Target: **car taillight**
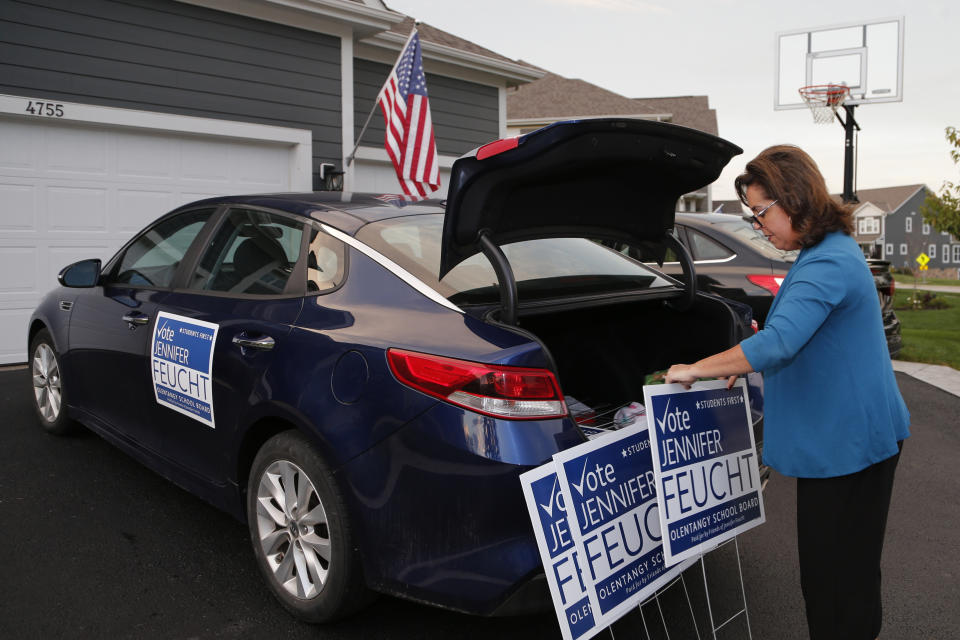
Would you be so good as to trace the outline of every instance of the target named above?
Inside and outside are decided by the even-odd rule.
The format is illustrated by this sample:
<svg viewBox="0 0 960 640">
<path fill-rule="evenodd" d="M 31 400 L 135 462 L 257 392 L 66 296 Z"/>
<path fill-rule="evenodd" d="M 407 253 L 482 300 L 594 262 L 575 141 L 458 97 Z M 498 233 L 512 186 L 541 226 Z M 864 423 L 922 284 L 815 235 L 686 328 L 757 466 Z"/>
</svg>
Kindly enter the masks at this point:
<svg viewBox="0 0 960 640">
<path fill-rule="evenodd" d="M 881 276 L 888 273 L 890 268 L 889 266 L 869 265 L 871 273 L 874 277 Z M 888 288 L 886 287 L 887 291 L 885 293 L 891 297 L 894 295 L 895 289 L 895 281 L 891 275 Z M 883 292 L 883 288 L 878 290 Z"/>
<path fill-rule="evenodd" d="M 519 139 L 516 137 L 511 137 L 498 140 L 484 145 L 477 150 L 476 157 L 477 160 L 483 160 L 490 157 L 518 147 Z"/>
<path fill-rule="evenodd" d="M 747 275 L 747 279 L 753 284 L 769 291 L 772 295 L 776 295 L 784 279 L 784 276 L 777 276 L 766 274 L 753 274 Z"/>
<path fill-rule="evenodd" d="M 482 414 L 509 419 L 541 419 L 558 418 L 567 415 L 567 408 L 555 377 L 549 370 L 491 365 L 390 348 L 387 354 L 391 370 L 400 382 L 429 395 Z"/>
</svg>

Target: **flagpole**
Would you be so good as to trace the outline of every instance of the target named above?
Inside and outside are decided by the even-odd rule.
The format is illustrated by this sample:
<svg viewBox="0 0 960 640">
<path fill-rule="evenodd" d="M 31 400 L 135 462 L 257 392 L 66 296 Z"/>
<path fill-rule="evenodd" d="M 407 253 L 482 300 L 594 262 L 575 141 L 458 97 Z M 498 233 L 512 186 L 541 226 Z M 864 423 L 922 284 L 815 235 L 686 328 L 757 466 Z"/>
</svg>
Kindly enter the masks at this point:
<svg viewBox="0 0 960 640">
<path fill-rule="evenodd" d="M 353 151 L 347 156 L 346 163 L 349 168 L 359 147 L 362 137 L 366 130 L 374 113 L 379 106 L 377 101 L 375 99 L 373 106 L 359 135 Z"/>
<path fill-rule="evenodd" d="M 347 168 L 351 165 L 361 142 L 363 136 L 371 120 L 374 113 L 379 105 L 379 94 L 375 100 L 373 106 L 365 122 L 357 139 L 355 146 L 352 151 L 347 157 L 346 162 Z M 415 21 L 413 28 L 406 42 L 401 48 L 401 52 L 405 50 L 410 41 L 417 32 L 419 21 Z M 390 73 L 392 73 L 399 62 L 399 58 L 393 65 Z"/>
</svg>

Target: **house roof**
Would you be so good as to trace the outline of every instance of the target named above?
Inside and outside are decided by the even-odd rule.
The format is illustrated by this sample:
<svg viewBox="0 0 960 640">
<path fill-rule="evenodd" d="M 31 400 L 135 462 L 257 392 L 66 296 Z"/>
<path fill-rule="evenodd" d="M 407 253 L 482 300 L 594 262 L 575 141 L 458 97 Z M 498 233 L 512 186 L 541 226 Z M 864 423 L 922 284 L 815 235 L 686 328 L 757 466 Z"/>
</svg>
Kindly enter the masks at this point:
<svg viewBox="0 0 960 640">
<path fill-rule="evenodd" d="M 446 32 L 421 21 L 417 27 L 421 42 L 430 42 L 503 62 L 523 65 L 534 69 L 538 68 L 521 61 L 516 61 L 464 39 Z M 409 35 L 414 25 L 414 19 L 406 15 L 403 21 L 391 26 L 390 31 L 401 35 L 405 38 Z"/>
<path fill-rule="evenodd" d="M 715 109 L 709 108 L 708 95 L 685 96 L 650 98 L 638 98 L 632 99 L 637 103 L 658 113 L 669 113 L 671 117 L 667 121 L 717 135 L 718 135 L 718 127 Z"/>
<path fill-rule="evenodd" d="M 871 189 L 857 189 L 857 196 L 861 203 L 869 202 L 874 204 L 886 213 L 891 213 L 895 211 L 920 189 L 926 189 L 926 186 L 922 184 L 916 184 L 912 185 L 896 186 L 891 187 Z"/>
<path fill-rule="evenodd" d="M 743 213 L 743 206 L 740 200 L 720 200 L 714 199 L 712 202 L 714 213 L 741 214 Z"/>
<path fill-rule="evenodd" d="M 524 84 L 543 76 L 544 70 L 527 63 L 512 59 L 420 21 L 417 25 L 425 63 L 445 64 L 493 75 L 506 81 L 505 86 Z M 367 59 L 393 63 L 397 53 L 407 40 L 414 26 L 414 18 L 389 9 L 385 12 L 394 18 L 388 29 L 361 39 L 355 49 L 355 56 Z"/>
<path fill-rule="evenodd" d="M 507 94 L 507 120 L 539 119 L 544 121 L 586 116 L 591 117 L 619 115 L 655 117 L 658 112 L 629 98 L 579 79 L 570 79 L 548 72 L 540 79 L 516 88 Z"/>
<path fill-rule="evenodd" d="M 717 135 L 718 130 L 715 110 L 709 108 L 708 96 L 686 96 L 655 98 L 629 98 L 580 79 L 570 79 L 548 72 L 540 79 L 519 87 L 507 94 L 507 121 L 530 120 L 548 121 L 578 117 L 627 116 L 663 120 Z"/>
</svg>

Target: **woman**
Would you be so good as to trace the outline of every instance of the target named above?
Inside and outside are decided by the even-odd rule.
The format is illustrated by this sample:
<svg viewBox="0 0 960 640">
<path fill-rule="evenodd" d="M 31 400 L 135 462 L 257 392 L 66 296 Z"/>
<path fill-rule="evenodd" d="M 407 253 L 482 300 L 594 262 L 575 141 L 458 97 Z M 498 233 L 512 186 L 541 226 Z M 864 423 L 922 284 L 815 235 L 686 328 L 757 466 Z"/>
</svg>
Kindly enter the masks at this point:
<svg viewBox="0 0 960 640">
<path fill-rule="evenodd" d="M 831 198 L 815 162 L 800 148 L 785 145 L 768 148 L 750 162 L 735 183 L 741 201 L 751 209 L 750 221 L 777 249 L 801 251 L 775 297 L 763 330 L 732 348 L 689 365 L 676 364 L 667 371 L 666 383 L 681 383 L 688 388 L 696 379 L 729 376 L 731 386 L 738 374 L 762 370 L 765 384 L 765 413 L 764 462 L 785 475 L 797 477 L 798 542 L 802 588 L 811 638 L 876 639 L 881 627 L 880 559 L 894 473 L 903 441 L 909 434 L 909 415 L 896 384 L 886 344 L 874 281 L 857 243 L 851 237 L 852 211 Z"/>
</svg>

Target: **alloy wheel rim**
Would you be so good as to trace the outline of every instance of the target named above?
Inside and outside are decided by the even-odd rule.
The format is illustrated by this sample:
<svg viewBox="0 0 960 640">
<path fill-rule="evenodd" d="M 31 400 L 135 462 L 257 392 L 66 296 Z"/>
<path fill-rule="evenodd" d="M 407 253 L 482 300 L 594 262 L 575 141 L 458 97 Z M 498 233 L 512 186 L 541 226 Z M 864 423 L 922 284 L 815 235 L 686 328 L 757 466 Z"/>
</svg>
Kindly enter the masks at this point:
<svg viewBox="0 0 960 640">
<path fill-rule="evenodd" d="M 326 512 L 313 483 L 304 471 L 290 461 L 278 460 L 270 464 L 260 477 L 257 493 L 257 525 L 258 541 L 265 561 L 274 579 L 288 594 L 301 599 L 311 599 L 319 594 L 327 580 L 332 549 Z"/>
<path fill-rule="evenodd" d="M 41 343 L 36 349 L 32 363 L 32 369 L 33 383 L 36 405 L 43 418 L 48 422 L 55 422 L 60 414 L 62 395 L 61 381 L 58 362 L 52 349 L 45 343 Z"/>
</svg>

